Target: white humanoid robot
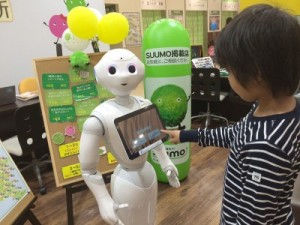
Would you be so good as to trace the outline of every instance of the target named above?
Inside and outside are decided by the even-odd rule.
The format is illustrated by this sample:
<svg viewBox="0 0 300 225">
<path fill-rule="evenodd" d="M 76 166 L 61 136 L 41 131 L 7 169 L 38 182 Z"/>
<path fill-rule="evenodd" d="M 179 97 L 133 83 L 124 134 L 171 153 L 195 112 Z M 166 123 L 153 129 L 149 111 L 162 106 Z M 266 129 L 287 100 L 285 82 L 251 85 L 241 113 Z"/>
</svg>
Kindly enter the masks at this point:
<svg viewBox="0 0 300 225">
<path fill-rule="evenodd" d="M 150 101 L 141 97 L 131 96 L 130 94 L 144 78 L 144 64 L 131 52 L 125 49 L 115 49 L 107 52 L 95 67 L 95 73 L 97 81 L 104 86 L 115 95 L 115 98 L 106 101 L 95 108 L 84 124 L 80 142 L 80 150 L 79 159 L 83 178 L 89 188 L 95 197 L 102 217 L 108 224 L 131 225 L 153 225 L 155 221 L 157 198 L 157 181 L 156 174 L 151 164 L 147 162 L 147 153 L 144 154 L 133 160 L 129 160 L 114 123 L 114 119 L 139 109 L 150 104 Z M 99 141 L 102 137 L 105 142 L 106 148 L 114 155 L 119 164 L 117 165 L 111 178 L 111 196 L 109 193 L 104 182 L 101 173 L 95 168 L 99 161 Z M 166 153 L 164 145 L 162 144 L 153 149 L 163 170 L 167 175 L 170 185 L 174 187 L 179 187 L 178 174 L 177 169 Z"/>
</svg>

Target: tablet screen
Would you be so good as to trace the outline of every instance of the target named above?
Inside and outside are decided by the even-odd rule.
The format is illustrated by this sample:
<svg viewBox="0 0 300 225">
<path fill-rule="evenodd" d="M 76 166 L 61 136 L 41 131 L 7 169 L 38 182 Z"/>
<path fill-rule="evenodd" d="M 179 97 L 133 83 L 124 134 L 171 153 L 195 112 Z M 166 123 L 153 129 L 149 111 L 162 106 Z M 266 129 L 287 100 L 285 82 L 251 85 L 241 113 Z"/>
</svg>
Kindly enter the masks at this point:
<svg viewBox="0 0 300 225">
<path fill-rule="evenodd" d="M 156 106 L 153 104 L 143 108 L 115 119 L 115 124 L 124 146 L 129 159 L 134 159 L 161 144 L 168 139 L 168 135 L 164 134 L 160 130 L 165 128 L 160 117 Z"/>
</svg>

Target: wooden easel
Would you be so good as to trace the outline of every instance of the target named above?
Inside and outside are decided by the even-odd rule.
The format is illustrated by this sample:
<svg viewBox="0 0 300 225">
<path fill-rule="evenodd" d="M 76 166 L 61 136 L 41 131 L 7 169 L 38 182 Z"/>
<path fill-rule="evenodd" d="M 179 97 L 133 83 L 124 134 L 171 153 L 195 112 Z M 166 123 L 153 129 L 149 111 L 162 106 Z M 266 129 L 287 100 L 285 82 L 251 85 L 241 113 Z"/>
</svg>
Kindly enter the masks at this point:
<svg viewBox="0 0 300 225">
<path fill-rule="evenodd" d="M 37 197 L 35 197 L 32 200 L 23 211 L 19 216 L 14 222 L 13 225 L 15 225 L 24 224 L 27 220 L 31 222 L 32 225 L 41 225 L 40 221 L 38 219 L 32 211 L 33 210 L 31 210 L 34 206 L 35 208 L 34 203 L 36 201 Z"/>
<path fill-rule="evenodd" d="M 73 225 L 73 202 L 72 198 L 73 194 L 84 190 L 87 188 L 80 174 L 66 178 L 63 175 L 62 171 L 64 167 L 77 165 L 79 161 L 77 154 L 71 155 L 67 157 L 61 157 L 59 153 L 59 145 L 56 145 L 51 139 L 52 135 L 57 132 L 62 132 L 67 125 L 70 125 L 76 127 L 76 133 L 75 137 L 71 139 L 70 138 L 63 144 L 68 144 L 69 141 L 74 143 L 80 141 L 81 134 L 76 122 L 64 122 L 56 123 L 50 122 L 49 107 L 46 101 L 46 91 L 48 90 L 43 87 L 43 74 L 55 74 L 60 73 L 69 75 L 70 71 L 69 72 L 70 67 L 69 56 L 64 56 L 62 57 L 57 57 L 33 60 L 36 68 L 36 73 L 39 84 L 39 97 L 41 108 L 43 115 L 45 128 L 47 133 L 47 137 L 54 175 L 57 187 L 64 187 L 66 190 L 66 199 L 68 222 L 69 225 Z M 104 178 L 110 175 L 117 164 L 109 164 L 105 156 L 100 158 L 100 162 L 98 168 L 102 173 Z M 89 55 L 91 65 L 96 65 L 103 55 L 103 53 L 93 53 Z M 74 86 L 84 83 L 85 81 L 78 80 L 77 82 L 70 82 L 69 90 Z M 99 143 L 99 147 L 103 145 L 103 143 Z"/>
<path fill-rule="evenodd" d="M 0 225 L 12 224 L 15 225 L 23 224 L 28 220 L 34 225 L 41 225 L 41 224 L 35 215 L 31 210 L 34 206 L 34 202 L 35 202 L 37 198 L 29 188 L 26 183 L 27 182 L 23 179 L 22 175 L 11 157 L 7 151 L 5 149 L 1 141 L 0 139 L 0 151 L 1 155 L 5 155 L 2 157 L 6 157 L 10 167 L 12 171 L 16 172 L 17 175 L 13 178 L 22 183 L 26 186 L 27 186 L 28 192 L 21 198 L 16 203 L 4 216 L 3 218 L 0 218 Z M 6 199 L 11 199 L 11 197 L 10 197 Z M 4 182 L 3 180 L 0 182 Z M 9 201 L 11 200 L 6 200 Z"/>
<path fill-rule="evenodd" d="M 37 198 L 37 197 L 32 194 L 32 192 L 30 192 L 13 210 L 9 212 L 9 213 L 0 223 L 2 225 L 10 224 L 17 225 L 24 224 L 27 220 L 31 222 L 31 224 L 36 225 L 41 225 L 41 224 L 38 219 L 32 211 L 31 209 L 34 207 L 34 204 Z"/>
</svg>

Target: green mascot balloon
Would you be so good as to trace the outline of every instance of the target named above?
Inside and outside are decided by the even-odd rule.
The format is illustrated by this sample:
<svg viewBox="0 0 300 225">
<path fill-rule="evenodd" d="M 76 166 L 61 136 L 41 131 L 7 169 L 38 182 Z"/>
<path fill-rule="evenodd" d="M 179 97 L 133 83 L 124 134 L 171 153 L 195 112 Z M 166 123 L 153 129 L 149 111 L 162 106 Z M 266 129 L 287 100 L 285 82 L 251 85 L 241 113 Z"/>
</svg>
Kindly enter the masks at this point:
<svg viewBox="0 0 300 225">
<path fill-rule="evenodd" d="M 68 11 L 70 11 L 74 8 L 78 6 L 84 6 L 84 7 L 88 6 L 85 2 L 85 0 L 64 0 L 65 3 L 67 7 Z"/>
<path fill-rule="evenodd" d="M 191 61 L 190 40 L 188 32 L 180 22 L 172 19 L 162 19 L 151 23 L 144 33 L 142 44 L 142 56 L 145 67 L 145 77 L 144 81 L 145 93 L 145 97 L 151 100 L 151 102 L 157 106 L 161 117 L 167 129 L 190 129 L 191 125 L 191 103 L 190 99 L 191 91 Z M 179 175 L 179 180 L 182 180 L 188 176 L 190 165 L 190 143 L 182 143 L 175 145 L 167 141 L 164 143 L 169 156 L 178 169 Z M 162 171 L 158 162 L 153 152 L 148 153 L 148 160 L 153 166 L 156 171 L 159 182 L 168 182 L 166 175 Z"/>
</svg>

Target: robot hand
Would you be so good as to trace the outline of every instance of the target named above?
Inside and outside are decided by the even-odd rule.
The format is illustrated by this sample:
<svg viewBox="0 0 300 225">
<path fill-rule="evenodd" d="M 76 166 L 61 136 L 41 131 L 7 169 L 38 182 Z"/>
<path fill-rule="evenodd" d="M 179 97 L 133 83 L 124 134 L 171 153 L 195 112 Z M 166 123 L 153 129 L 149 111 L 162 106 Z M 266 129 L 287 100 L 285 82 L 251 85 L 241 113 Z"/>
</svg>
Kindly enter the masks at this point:
<svg viewBox="0 0 300 225">
<path fill-rule="evenodd" d="M 111 225 L 124 225 L 124 223 L 117 217 L 116 212 L 117 210 L 122 209 L 128 207 L 128 204 L 118 204 L 114 202 L 110 196 L 106 196 L 101 199 L 99 206 L 100 213 L 104 221 Z"/>
<path fill-rule="evenodd" d="M 166 175 L 168 179 L 170 185 L 176 188 L 180 187 L 180 183 L 178 177 L 178 171 L 176 167 L 172 161 L 170 159 L 165 150 L 165 148 L 163 144 L 162 144 L 153 149 L 153 150 L 155 153 L 163 171 Z"/>
<path fill-rule="evenodd" d="M 180 187 L 180 183 L 178 177 L 178 172 L 177 168 L 173 165 L 169 165 L 168 167 L 164 168 L 164 170 L 163 170 L 165 173 L 168 179 L 169 183 L 172 187 L 178 188 Z"/>
<path fill-rule="evenodd" d="M 128 207 L 128 204 L 120 204 L 114 203 L 114 208 L 116 212 L 118 209 L 122 209 Z M 118 221 L 114 224 L 117 225 L 125 225 L 119 218 Z"/>
</svg>

